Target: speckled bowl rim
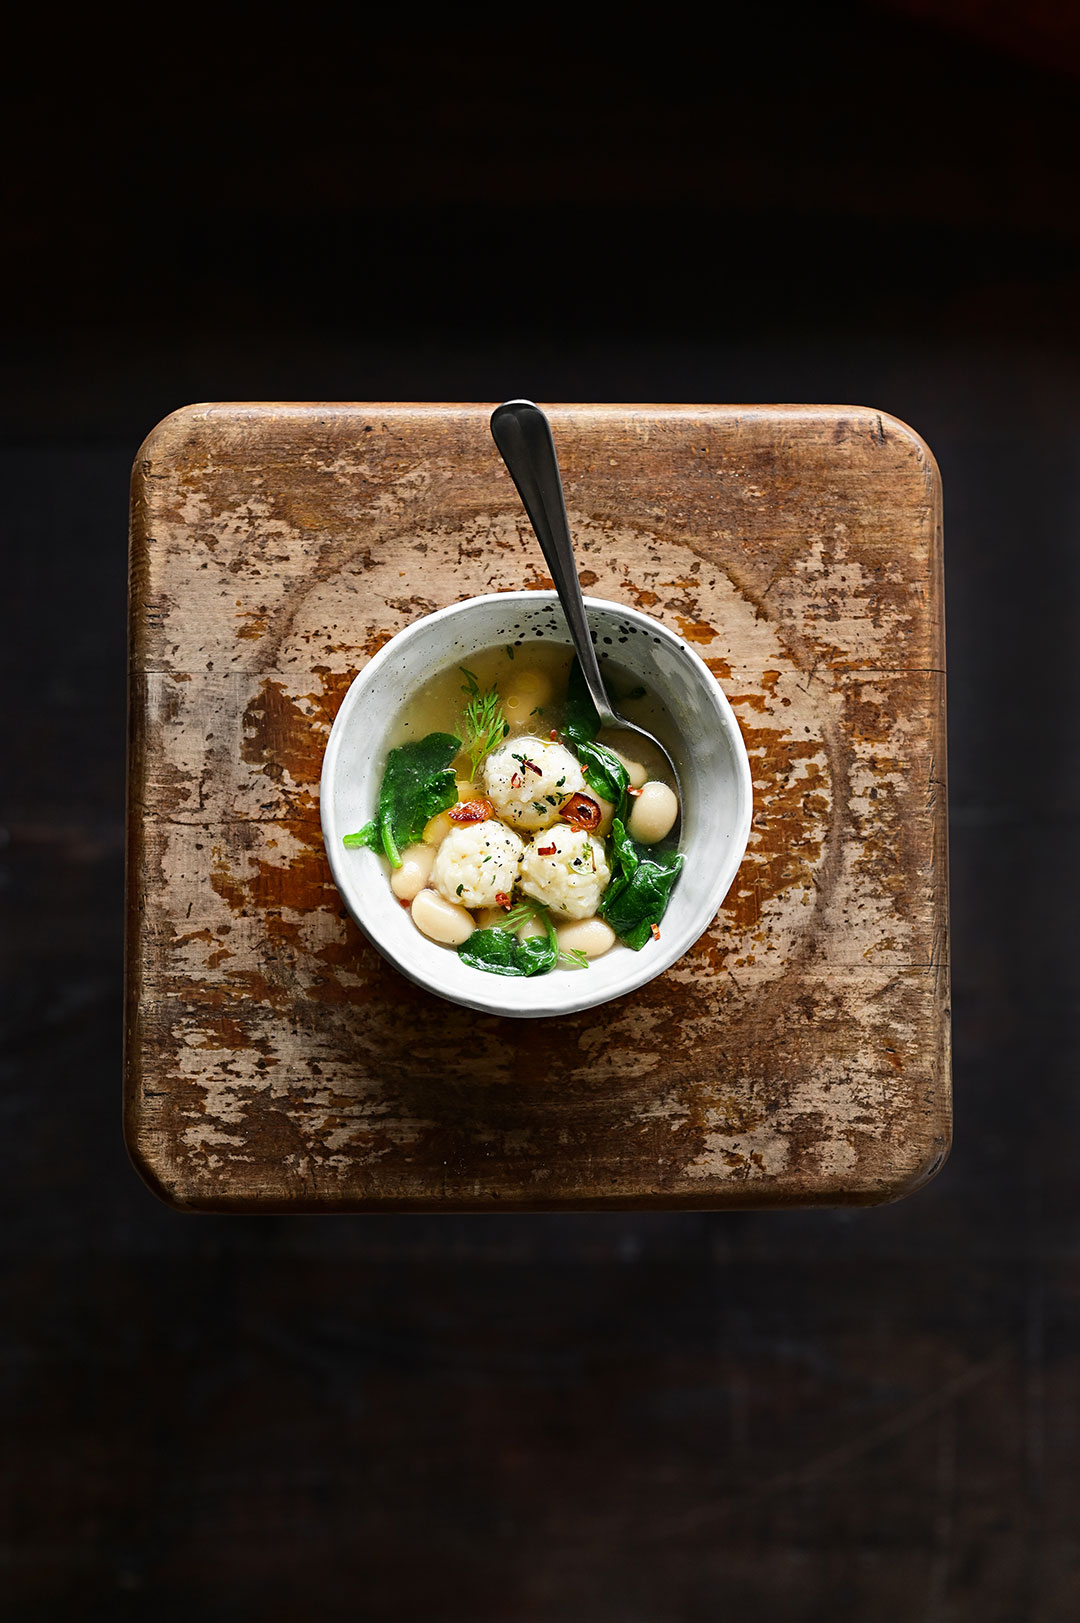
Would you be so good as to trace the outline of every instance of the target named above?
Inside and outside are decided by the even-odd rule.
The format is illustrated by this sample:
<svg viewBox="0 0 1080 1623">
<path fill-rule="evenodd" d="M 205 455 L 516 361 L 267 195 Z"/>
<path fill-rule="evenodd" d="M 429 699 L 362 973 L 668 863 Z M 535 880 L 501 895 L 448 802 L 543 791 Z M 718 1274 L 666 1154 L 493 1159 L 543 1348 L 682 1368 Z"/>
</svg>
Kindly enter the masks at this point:
<svg viewBox="0 0 1080 1623">
<path fill-rule="evenodd" d="M 358 672 L 338 708 L 324 754 L 320 785 L 320 816 L 329 864 L 337 888 L 352 917 L 378 952 L 411 982 L 451 1002 L 481 1013 L 519 1018 L 548 1018 L 581 1012 L 634 992 L 673 966 L 710 927 L 738 871 L 747 847 L 753 812 L 752 774 L 739 723 L 719 683 L 698 653 L 660 621 L 614 600 L 585 597 L 586 609 L 630 621 L 684 655 L 696 666 L 705 707 L 713 712 L 729 742 L 736 779 L 737 816 L 724 857 L 708 884 L 703 884 L 689 923 L 678 933 L 667 932 L 660 941 L 638 953 L 625 952 L 627 971 L 615 986 L 589 992 L 587 971 L 557 972 L 528 979 L 530 987 L 548 981 L 560 993 L 546 1004 L 525 1008 L 515 1005 L 514 990 L 526 983 L 473 970 L 478 982 L 475 994 L 453 987 L 420 969 L 382 937 L 365 915 L 354 872 L 348 866 L 335 811 L 333 787 L 352 715 L 384 667 L 399 659 L 407 645 L 431 627 L 495 602 L 506 608 L 508 620 L 520 607 L 553 606 L 561 614 L 555 591 L 520 591 L 481 595 L 460 601 L 410 623 L 394 635 Z M 459 965 L 461 961 L 447 949 L 439 949 Z"/>
</svg>

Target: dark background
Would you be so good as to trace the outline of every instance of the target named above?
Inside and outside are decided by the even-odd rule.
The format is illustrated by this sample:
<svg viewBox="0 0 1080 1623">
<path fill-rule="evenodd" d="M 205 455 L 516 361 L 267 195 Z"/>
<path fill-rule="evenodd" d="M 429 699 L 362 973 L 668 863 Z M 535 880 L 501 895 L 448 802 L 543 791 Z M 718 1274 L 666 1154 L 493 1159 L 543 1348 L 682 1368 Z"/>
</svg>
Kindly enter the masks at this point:
<svg viewBox="0 0 1080 1623">
<path fill-rule="evenodd" d="M 556 13 L 513 24 L 475 12 L 450 26 L 264 8 L 243 27 L 219 16 L 146 16 L 121 37 L 53 16 L 5 70 L 1 661 L 3 676 L 3 1238 L 0 1610 L 9 1619 L 467 1620 L 474 1623 L 696 1623 L 750 1612 L 765 1623 L 1055 1623 L 1080 1617 L 1080 1279 L 1077 1186 L 1077 532 L 1080 519 L 1080 16 L 1075 4 L 914 3 L 715 12 L 705 35 L 688 11 Z M 954 1155 L 934 1186 L 899 1206 L 868 1212 L 324 1219 L 180 1217 L 155 1202 L 126 1162 L 119 1125 L 127 472 L 142 436 L 171 408 L 201 399 L 497 399 L 520 393 L 542 400 L 827 401 L 877 406 L 910 421 L 937 451 L 946 491 L 956 1123 Z"/>
</svg>

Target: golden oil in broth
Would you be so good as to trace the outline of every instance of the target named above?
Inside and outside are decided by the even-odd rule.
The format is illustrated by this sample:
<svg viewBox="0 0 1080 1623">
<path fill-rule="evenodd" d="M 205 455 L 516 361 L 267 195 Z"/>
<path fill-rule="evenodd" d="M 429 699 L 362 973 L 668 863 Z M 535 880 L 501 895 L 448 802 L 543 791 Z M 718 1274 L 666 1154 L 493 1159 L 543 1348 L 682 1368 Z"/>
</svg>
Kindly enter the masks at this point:
<svg viewBox="0 0 1080 1623">
<path fill-rule="evenodd" d="M 482 692 L 497 686 L 512 737 L 530 732 L 545 738 L 553 728 L 560 731 L 565 719 L 565 697 L 574 652 L 568 645 L 530 641 L 522 647 L 497 646 L 482 650 L 435 673 L 420 685 L 400 713 L 387 741 L 391 748 L 438 731 L 464 737 L 464 713 L 468 698 L 464 668 L 472 672 Z M 602 653 L 603 675 L 614 705 L 627 718 L 669 743 L 673 738 L 673 726 L 665 706 L 643 687 L 636 674 Z M 662 753 L 639 736 L 605 729 L 599 737 L 628 757 L 640 761 L 650 777 L 677 787 Z M 464 749 L 453 764 L 460 778 L 468 778 L 470 765 Z M 527 695 L 539 701 L 531 706 L 520 701 Z"/>
</svg>

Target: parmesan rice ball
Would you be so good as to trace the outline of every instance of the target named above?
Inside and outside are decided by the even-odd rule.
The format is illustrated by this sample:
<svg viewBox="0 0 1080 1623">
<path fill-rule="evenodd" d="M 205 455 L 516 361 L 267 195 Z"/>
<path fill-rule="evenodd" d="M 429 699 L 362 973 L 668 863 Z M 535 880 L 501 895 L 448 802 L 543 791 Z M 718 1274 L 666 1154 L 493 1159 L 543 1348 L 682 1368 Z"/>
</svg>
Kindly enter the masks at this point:
<svg viewBox="0 0 1080 1623">
<path fill-rule="evenodd" d="M 486 907 L 494 904 L 499 893 L 510 894 L 517 879 L 524 843 L 513 831 L 497 821 L 489 819 L 483 822 L 454 827 L 439 846 L 431 876 L 433 886 L 446 900 L 470 908 Z"/>
<path fill-rule="evenodd" d="M 486 792 L 498 815 L 514 826 L 526 829 L 546 829 L 557 820 L 562 803 L 572 794 L 585 788 L 581 769 L 575 757 L 563 745 L 530 735 L 509 738 L 488 756 L 483 767 Z"/>
<path fill-rule="evenodd" d="M 594 914 L 610 878 L 602 841 L 583 830 L 575 830 L 567 824 L 560 824 L 535 835 L 526 850 L 521 866 L 521 885 L 526 894 L 571 919 L 582 919 Z"/>
</svg>

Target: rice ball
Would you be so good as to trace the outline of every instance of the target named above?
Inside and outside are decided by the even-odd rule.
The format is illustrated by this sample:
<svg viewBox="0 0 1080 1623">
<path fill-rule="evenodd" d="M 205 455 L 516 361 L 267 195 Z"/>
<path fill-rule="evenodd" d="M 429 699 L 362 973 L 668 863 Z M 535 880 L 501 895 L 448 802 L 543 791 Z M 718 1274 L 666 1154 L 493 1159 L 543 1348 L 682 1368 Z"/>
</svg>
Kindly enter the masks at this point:
<svg viewBox="0 0 1080 1623">
<path fill-rule="evenodd" d="M 610 871 L 606 862 L 603 842 L 584 830 L 571 828 L 569 824 L 560 824 L 535 835 L 526 850 L 521 865 L 521 885 L 525 893 L 568 918 L 579 919 L 593 915 L 610 880 Z"/>
<path fill-rule="evenodd" d="M 532 735 L 523 735 L 505 741 L 487 757 L 484 766 L 485 790 L 498 815 L 515 826 L 527 829 L 546 829 L 557 820 L 561 805 L 572 794 L 585 788 L 581 768 L 572 753 L 561 744 L 544 740 Z"/>
<path fill-rule="evenodd" d="M 524 843 L 513 831 L 497 821 L 489 819 L 483 822 L 454 827 L 439 846 L 432 871 L 432 884 L 446 900 L 471 908 L 492 906 L 500 893 L 509 896 L 517 879 Z"/>
</svg>

